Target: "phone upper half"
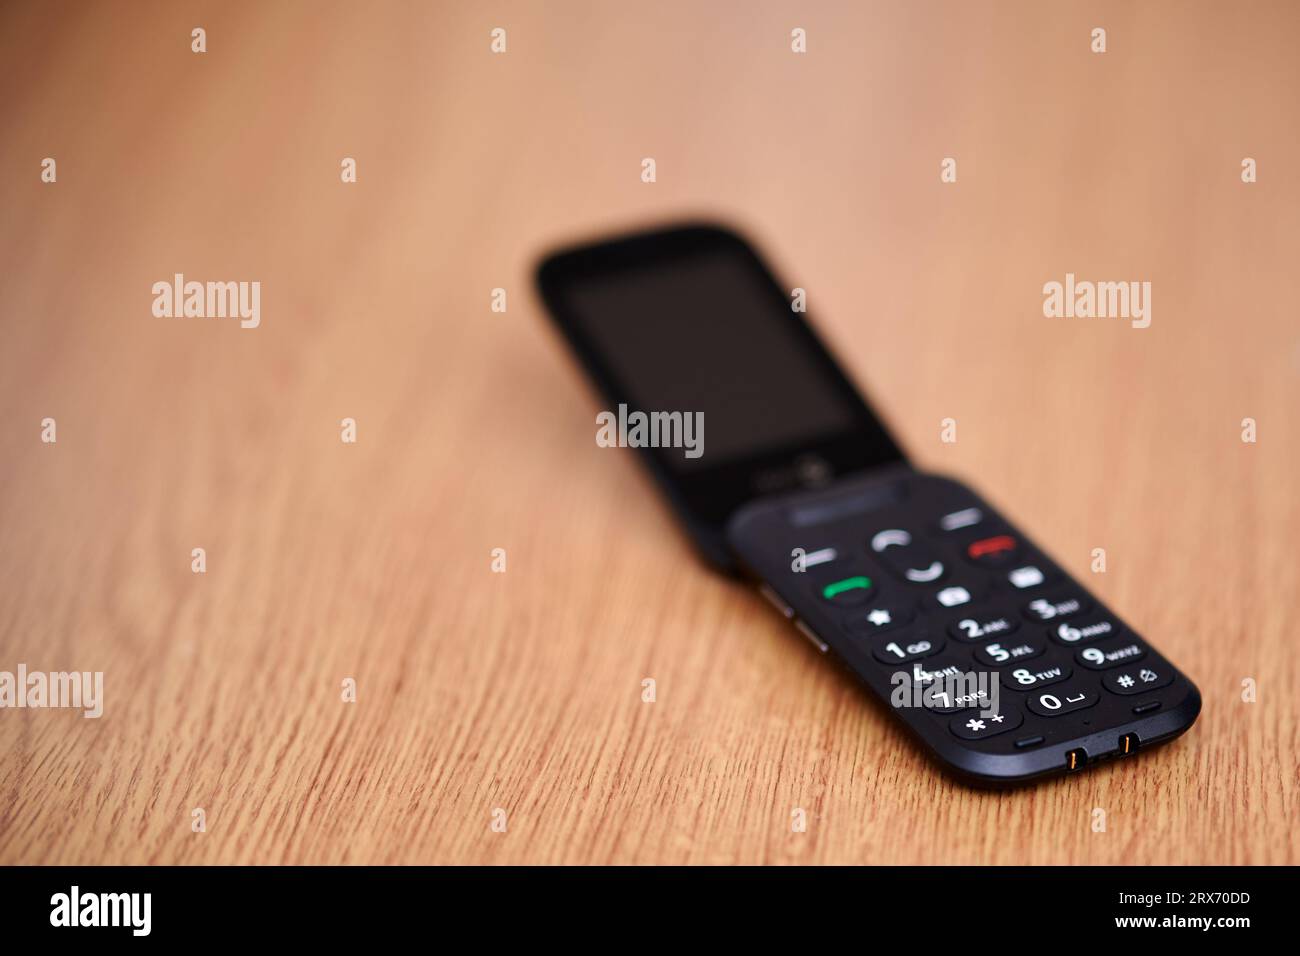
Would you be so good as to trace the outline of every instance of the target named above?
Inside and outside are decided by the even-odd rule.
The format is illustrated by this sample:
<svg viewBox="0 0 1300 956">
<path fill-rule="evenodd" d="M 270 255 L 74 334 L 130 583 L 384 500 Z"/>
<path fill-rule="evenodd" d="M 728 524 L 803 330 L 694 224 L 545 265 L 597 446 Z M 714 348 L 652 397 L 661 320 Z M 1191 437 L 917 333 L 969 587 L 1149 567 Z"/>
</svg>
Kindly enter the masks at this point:
<svg viewBox="0 0 1300 956">
<path fill-rule="evenodd" d="M 797 493 L 751 504 L 733 517 L 727 537 L 740 558 L 823 649 L 841 660 L 954 771 L 984 780 L 1015 781 L 1075 767 L 1070 762 L 1120 756 L 1185 731 L 1200 710 L 1197 688 L 1151 645 L 987 503 L 959 481 L 902 470 L 896 474 L 843 480 L 825 491 Z M 937 697 L 918 707 L 919 692 L 954 678 L 988 677 L 964 683 L 980 688 L 969 696 Z"/>
<path fill-rule="evenodd" d="M 799 290 L 778 282 L 753 247 L 735 232 L 717 225 L 690 223 L 567 248 L 548 256 L 538 268 L 538 286 L 552 317 L 611 412 L 673 413 L 699 418 L 698 441 L 685 448 L 669 442 L 640 447 L 639 453 L 698 545 L 716 565 L 732 567 L 723 532 L 727 519 L 741 506 L 765 494 L 828 483 L 837 476 L 902 461 L 902 452 L 805 320 Z"/>
</svg>

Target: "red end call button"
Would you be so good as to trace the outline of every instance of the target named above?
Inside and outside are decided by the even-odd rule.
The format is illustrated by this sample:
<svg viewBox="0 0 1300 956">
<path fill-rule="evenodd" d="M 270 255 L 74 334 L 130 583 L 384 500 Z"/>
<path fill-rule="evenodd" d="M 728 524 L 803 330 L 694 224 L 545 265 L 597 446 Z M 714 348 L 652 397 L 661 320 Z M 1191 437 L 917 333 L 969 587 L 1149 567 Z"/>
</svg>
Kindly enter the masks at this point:
<svg viewBox="0 0 1300 956">
<path fill-rule="evenodd" d="M 1018 544 L 1014 536 L 1003 534 L 984 538 L 974 541 L 967 546 L 966 552 L 969 559 L 974 562 L 984 564 L 997 564 L 1010 559 L 1016 552 Z"/>
</svg>

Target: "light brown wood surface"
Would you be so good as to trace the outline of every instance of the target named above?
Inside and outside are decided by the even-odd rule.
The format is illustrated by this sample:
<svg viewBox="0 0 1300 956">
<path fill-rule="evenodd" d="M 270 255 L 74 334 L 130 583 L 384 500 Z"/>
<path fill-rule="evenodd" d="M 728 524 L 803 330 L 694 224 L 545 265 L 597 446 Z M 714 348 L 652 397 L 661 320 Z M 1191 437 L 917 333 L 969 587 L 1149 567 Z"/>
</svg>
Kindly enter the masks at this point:
<svg viewBox="0 0 1300 956">
<path fill-rule="evenodd" d="M 0 343 L 0 669 L 103 670 L 106 712 L 98 721 L 63 710 L 0 710 L 0 863 L 1297 863 L 1297 838 L 1300 322 L 1297 310 L 1300 8 L 1290 3 L 494 4 L 6 4 L 0 13 L 3 338 Z M 968 479 L 1125 615 L 1201 685 L 1204 714 L 1178 743 L 1077 777 L 1001 794 L 957 786 L 751 592 L 700 565 L 630 453 L 595 446 L 595 399 L 547 325 L 530 283 L 535 259 L 554 243 L 689 216 L 721 216 L 750 232 L 791 284 L 807 288 L 812 317 L 920 464 Z M 152 284 L 174 275 L 262 282 L 261 326 L 152 316 Z M 1152 324 L 1042 317 L 1042 284 L 1070 273 L 1086 279 L 1152 281 Z M 1107 53 L 1089 52 L 1092 27 L 1108 29 Z M 790 52 L 791 28 L 808 30 L 808 53 Z M 495 26 L 508 29 L 505 55 L 488 52 Z M 358 183 L 340 182 L 342 158 L 357 158 Z M 957 158 L 958 182 L 940 183 L 942 158 Z M 640 182 L 641 158 L 656 158 L 658 182 Z M 357 444 L 339 440 L 343 417 L 357 419 Z M 1258 420 L 1258 443 L 1241 442 L 1242 418 Z M 57 183 L 40 182 L 42 158 L 57 159 Z M 507 313 L 489 310 L 492 288 L 507 289 Z M 1242 158 L 1258 161 L 1258 183 L 1241 182 Z M 491 573 L 491 549 L 506 548 L 507 573 Z M 39 440 L 44 417 L 57 419 L 57 444 Z M 207 53 L 190 52 L 194 26 L 207 29 Z M 207 549 L 207 573 L 190 572 L 194 547 Z M 791 833 L 793 809 L 807 810 L 808 832 Z M 1107 549 L 1107 573 L 1089 571 L 1096 547 Z M 939 441 L 947 417 L 958 420 L 958 442 Z"/>
</svg>

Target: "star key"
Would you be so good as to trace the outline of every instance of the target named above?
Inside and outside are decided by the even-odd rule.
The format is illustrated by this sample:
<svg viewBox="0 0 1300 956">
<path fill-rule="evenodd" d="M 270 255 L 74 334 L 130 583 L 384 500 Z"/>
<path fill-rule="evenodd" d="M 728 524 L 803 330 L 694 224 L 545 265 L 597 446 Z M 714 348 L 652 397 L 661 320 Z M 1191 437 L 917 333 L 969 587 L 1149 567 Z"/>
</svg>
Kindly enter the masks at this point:
<svg viewBox="0 0 1300 956">
<path fill-rule="evenodd" d="M 1019 727 L 1023 722 L 1023 716 L 1019 709 L 1005 706 L 999 712 L 990 716 L 979 714 L 972 716 L 970 710 L 951 719 L 949 726 L 953 734 L 966 740 L 981 740 L 1001 734 Z"/>
<path fill-rule="evenodd" d="M 894 629 L 909 623 L 914 616 L 915 612 L 912 606 L 902 603 L 891 603 L 877 604 L 868 609 L 854 610 L 846 619 L 846 626 L 852 632 L 860 636 L 866 636 Z"/>
</svg>

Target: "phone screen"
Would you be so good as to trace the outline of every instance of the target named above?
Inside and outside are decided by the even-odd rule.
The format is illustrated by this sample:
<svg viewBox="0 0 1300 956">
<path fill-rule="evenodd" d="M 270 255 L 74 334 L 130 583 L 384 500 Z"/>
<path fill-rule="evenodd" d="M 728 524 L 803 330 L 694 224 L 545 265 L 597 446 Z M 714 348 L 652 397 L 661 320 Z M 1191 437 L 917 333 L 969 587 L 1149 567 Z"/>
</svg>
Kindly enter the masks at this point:
<svg viewBox="0 0 1300 956">
<path fill-rule="evenodd" d="M 831 480 L 834 476 L 902 461 L 902 453 L 792 303 L 792 290 L 779 284 L 751 247 L 731 231 L 711 226 L 689 226 L 646 233 L 567 250 L 545 260 L 539 273 L 540 288 L 550 311 L 603 394 L 602 415 L 677 414 L 697 425 L 699 442 L 638 445 L 655 475 L 699 543 L 716 563 L 726 565 L 722 529 L 729 514 L 758 496 Z"/>
<path fill-rule="evenodd" d="M 661 458 L 677 471 L 689 472 L 796 444 L 815 445 L 819 438 L 847 431 L 855 424 L 854 408 L 809 352 L 783 293 L 770 287 L 747 259 L 731 249 L 713 247 L 669 264 L 655 263 L 590 277 L 572 286 L 569 299 L 573 318 L 623 387 L 630 410 L 701 413 L 703 425 L 702 455 L 668 454 Z"/>
</svg>

